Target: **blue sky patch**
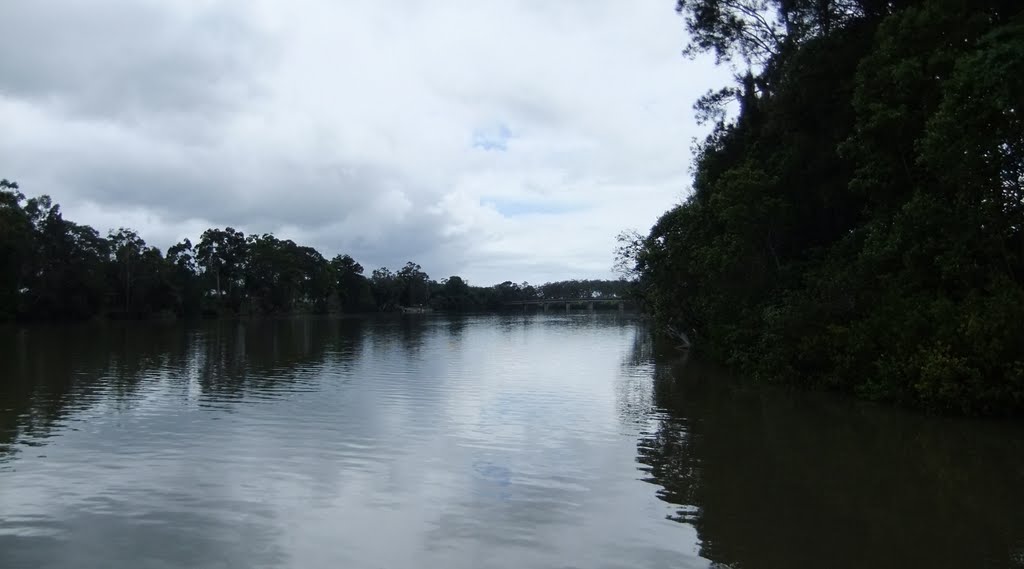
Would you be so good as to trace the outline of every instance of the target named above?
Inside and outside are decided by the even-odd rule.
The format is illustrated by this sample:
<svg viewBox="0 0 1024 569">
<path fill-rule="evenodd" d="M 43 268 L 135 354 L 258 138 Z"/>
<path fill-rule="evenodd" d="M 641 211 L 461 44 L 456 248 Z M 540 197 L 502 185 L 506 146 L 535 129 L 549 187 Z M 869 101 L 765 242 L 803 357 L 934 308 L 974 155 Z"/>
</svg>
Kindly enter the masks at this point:
<svg viewBox="0 0 1024 569">
<path fill-rule="evenodd" d="M 562 214 L 580 209 L 581 208 L 563 203 L 499 199 L 488 199 L 481 199 L 481 205 L 494 207 L 493 208 L 504 217 L 511 217 L 529 215 Z"/>
<path fill-rule="evenodd" d="M 485 128 L 478 128 L 474 130 L 472 138 L 472 146 L 475 148 L 480 148 L 487 151 L 499 151 L 503 152 L 507 151 L 507 144 L 512 135 L 511 131 L 507 125 L 500 122 L 493 126 Z"/>
</svg>

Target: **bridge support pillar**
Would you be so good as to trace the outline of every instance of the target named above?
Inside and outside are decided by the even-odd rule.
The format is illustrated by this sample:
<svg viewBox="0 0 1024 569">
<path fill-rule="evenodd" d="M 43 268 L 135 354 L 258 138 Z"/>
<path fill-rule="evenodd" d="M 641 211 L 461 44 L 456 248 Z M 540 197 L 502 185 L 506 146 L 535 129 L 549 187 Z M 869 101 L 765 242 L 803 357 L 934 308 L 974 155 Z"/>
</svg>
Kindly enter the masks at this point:
<svg viewBox="0 0 1024 569">
<path fill-rule="evenodd" d="M 624 302 L 620 301 L 619 303 L 618 301 L 618 312 L 622 315 L 625 311 L 625 306 Z"/>
<path fill-rule="evenodd" d="M 592 301 L 588 303 L 587 308 L 589 312 L 593 312 L 594 310 L 594 301 L 593 303 Z"/>
<path fill-rule="evenodd" d="M 565 307 L 566 313 L 569 313 L 570 311 L 570 306 L 571 306 L 569 302 L 566 302 Z"/>
</svg>

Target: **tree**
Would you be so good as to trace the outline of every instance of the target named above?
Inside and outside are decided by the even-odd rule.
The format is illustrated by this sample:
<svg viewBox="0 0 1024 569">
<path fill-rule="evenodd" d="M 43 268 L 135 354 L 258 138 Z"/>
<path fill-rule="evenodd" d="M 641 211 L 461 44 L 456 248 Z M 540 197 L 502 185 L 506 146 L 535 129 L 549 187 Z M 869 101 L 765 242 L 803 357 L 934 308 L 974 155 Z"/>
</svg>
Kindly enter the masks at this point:
<svg viewBox="0 0 1024 569">
<path fill-rule="evenodd" d="M 363 266 L 346 253 L 327 260 L 318 250 L 268 233 L 246 235 L 230 227 L 206 229 L 196 243 L 187 238 L 167 248 L 165 257 L 158 248 L 148 245 L 137 231 L 125 227 L 110 231 L 104 239 L 93 228 L 65 220 L 60 208 L 46 195 L 26 199 L 15 183 L 3 180 L 0 188 L 0 318 L 89 318 L 99 316 L 141 318 L 160 313 L 178 316 L 323 312 L 340 309 L 345 312 L 391 311 L 410 306 L 429 306 L 444 310 L 502 309 L 507 302 L 544 298 L 544 294 L 581 299 L 620 294 L 619 281 L 575 280 L 537 286 L 509 281 L 494 286 L 474 287 L 457 275 L 436 283 L 416 262 L 409 261 L 396 273 L 382 266 L 366 278 Z"/>
<path fill-rule="evenodd" d="M 419 264 L 409 261 L 397 274 L 395 277 L 399 284 L 399 301 L 404 306 L 422 306 L 428 302 L 430 295 L 429 276 L 424 272 Z"/>
<path fill-rule="evenodd" d="M 329 298 L 334 289 L 335 278 L 332 272 L 329 262 L 317 251 L 310 247 L 297 247 L 299 258 L 301 277 L 299 289 L 303 301 L 311 311 L 321 313 L 327 311 Z"/>
<path fill-rule="evenodd" d="M 372 293 L 378 311 L 388 311 L 393 310 L 399 306 L 401 291 L 401 286 L 395 274 L 386 267 L 381 267 L 373 271 L 370 278 Z"/>
<path fill-rule="evenodd" d="M 99 313 L 103 307 L 106 287 L 105 280 L 106 267 L 109 260 L 109 245 L 93 228 L 76 224 L 64 219 L 59 208 L 46 196 L 29 199 L 25 208 L 34 226 L 36 236 L 29 276 L 24 284 L 26 312 L 44 317 L 62 317 L 85 318 Z"/>
<path fill-rule="evenodd" d="M 690 52 L 712 52 L 723 62 L 739 57 L 751 66 L 736 85 L 713 91 L 698 104 L 698 112 L 717 121 L 711 134 L 697 147 L 692 196 L 660 217 L 645 238 L 623 234 L 617 253 L 619 270 L 634 276 L 644 301 L 662 326 L 688 330 L 701 350 L 761 379 L 821 385 L 871 397 L 956 412 L 991 413 L 1024 411 L 1024 264 L 1024 126 L 1019 107 L 1024 98 L 1023 6 L 1004 0 L 952 3 L 935 0 L 682 0 L 677 4 L 691 30 Z M 740 101 L 738 116 L 727 122 L 720 105 L 734 96 Z M 545 285 L 545 292 L 571 293 L 572 288 Z"/>
<path fill-rule="evenodd" d="M 118 293 L 122 300 L 125 313 L 131 309 L 133 286 L 137 277 L 140 261 L 147 248 L 145 241 L 141 239 L 136 231 L 122 227 L 117 232 L 111 231 L 108 236 L 112 258 L 118 270 L 117 284 L 119 289 Z"/>
<path fill-rule="evenodd" d="M 186 238 L 168 249 L 165 261 L 169 268 L 169 283 L 175 300 L 174 304 L 177 314 L 182 315 L 198 314 L 201 310 L 202 296 L 202 287 L 199 281 L 199 268 L 195 255 L 195 251 L 190 240 Z"/>
<path fill-rule="evenodd" d="M 209 280 L 208 284 L 215 292 L 219 303 L 223 303 L 223 293 L 226 287 L 230 300 L 235 301 L 234 294 L 243 276 L 243 272 L 246 256 L 246 243 L 244 234 L 228 226 L 224 230 L 214 229 L 208 229 L 202 235 L 196 247 L 196 259 L 203 268 L 203 273 Z"/>
<path fill-rule="evenodd" d="M 2 179 L 0 183 L 0 321 L 14 317 L 18 311 L 22 288 L 26 278 L 34 241 L 32 222 L 24 209 L 25 196 L 19 192 L 17 183 Z"/>
<path fill-rule="evenodd" d="M 431 300 L 432 306 L 444 310 L 463 311 L 475 308 L 476 302 L 473 296 L 471 287 L 465 280 L 458 276 L 453 275 L 441 281 L 440 285 Z"/>
<path fill-rule="evenodd" d="M 370 290 L 369 282 L 363 275 L 364 268 L 349 255 L 336 255 L 329 263 L 335 280 L 335 288 L 342 310 L 346 312 L 356 312 L 374 307 L 373 295 Z"/>
</svg>

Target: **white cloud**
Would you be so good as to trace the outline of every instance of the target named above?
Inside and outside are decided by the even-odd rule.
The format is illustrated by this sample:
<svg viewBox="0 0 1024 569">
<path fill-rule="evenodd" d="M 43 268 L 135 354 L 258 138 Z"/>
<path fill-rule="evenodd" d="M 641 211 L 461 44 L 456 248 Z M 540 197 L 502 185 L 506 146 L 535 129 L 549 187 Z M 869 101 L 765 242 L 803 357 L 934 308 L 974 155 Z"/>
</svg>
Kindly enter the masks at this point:
<svg viewBox="0 0 1024 569">
<path fill-rule="evenodd" d="M 459 273 L 476 283 L 608 276 L 615 233 L 627 227 L 645 228 L 685 193 L 691 139 L 704 131 L 693 124 L 691 104 L 704 90 L 726 82 L 729 72 L 680 56 L 685 34 L 670 1 L 491 2 L 408 0 L 396 3 L 321 0 L 201 1 L 57 0 L 45 3 L 3 3 L 0 18 L 12 32 L 0 36 L 0 176 L 17 179 L 28 194 L 50 193 L 73 220 L 95 225 L 101 232 L 118 225 L 134 224 L 149 242 L 164 247 L 205 227 L 230 225 L 248 232 L 273 232 L 317 247 L 327 256 L 346 251 L 369 267 L 417 261 L 436 278 Z"/>
</svg>

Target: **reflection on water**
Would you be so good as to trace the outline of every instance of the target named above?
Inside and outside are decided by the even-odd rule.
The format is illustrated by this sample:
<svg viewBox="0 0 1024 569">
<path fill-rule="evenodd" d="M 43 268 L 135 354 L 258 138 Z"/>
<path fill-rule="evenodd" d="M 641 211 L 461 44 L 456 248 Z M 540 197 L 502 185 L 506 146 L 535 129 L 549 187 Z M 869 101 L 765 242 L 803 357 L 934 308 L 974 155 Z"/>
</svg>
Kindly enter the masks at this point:
<svg viewBox="0 0 1024 569">
<path fill-rule="evenodd" d="M 501 317 L 322 319 L 46 326 L 0 330 L 0 567 L 710 567 L 1005 567 L 1024 562 L 1024 436 L 1018 426 L 931 418 L 819 396 L 750 387 L 671 350 L 657 351 L 640 322 L 615 316 L 518 315 Z"/>
<path fill-rule="evenodd" d="M 653 399 L 660 420 L 638 443 L 639 459 L 662 500 L 678 506 L 671 518 L 697 527 L 701 555 L 731 567 L 791 568 L 796 567 L 1024 567 L 1024 432 L 1016 425 L 929 417 L 818 394 L 757 388 L 731 378 L 712 367 L 691 360 L 683 365 L 660 364 L 654 373 Z"/>
</svg>

